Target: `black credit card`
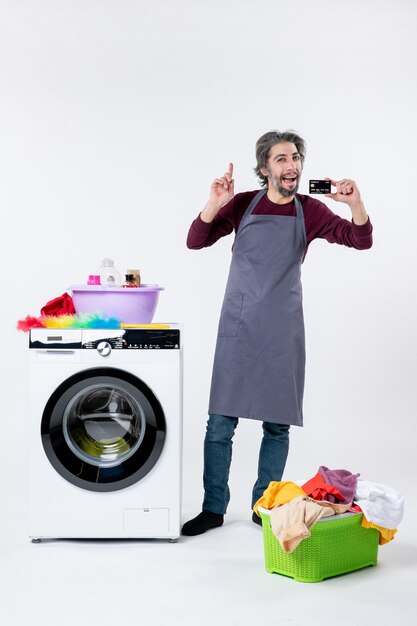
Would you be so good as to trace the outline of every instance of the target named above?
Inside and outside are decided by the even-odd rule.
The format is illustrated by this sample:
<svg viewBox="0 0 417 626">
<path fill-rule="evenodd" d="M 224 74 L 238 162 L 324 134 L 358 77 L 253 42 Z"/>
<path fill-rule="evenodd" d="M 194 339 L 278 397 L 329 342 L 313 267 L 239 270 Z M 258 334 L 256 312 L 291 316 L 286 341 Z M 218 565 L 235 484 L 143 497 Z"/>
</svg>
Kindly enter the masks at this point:
<svg viewBox="0 0 417 626">
<path fill-rule="evenodd" d="M 309 193 L 324 194 L 332 193 L 331 192 L 331 182 L 327 180 L 310 180 L 309 183 Z"/>
</svg>

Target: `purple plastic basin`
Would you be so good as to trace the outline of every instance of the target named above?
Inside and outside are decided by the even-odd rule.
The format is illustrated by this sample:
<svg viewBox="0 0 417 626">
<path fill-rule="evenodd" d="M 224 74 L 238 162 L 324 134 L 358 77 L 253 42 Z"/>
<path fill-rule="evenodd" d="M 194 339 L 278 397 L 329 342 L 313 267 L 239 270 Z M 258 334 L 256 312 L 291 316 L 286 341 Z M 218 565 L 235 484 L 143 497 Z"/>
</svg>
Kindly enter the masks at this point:
<svg viewBox="0 0 417 626">
<path fill-rule="evenodd" d="M 145 284 L 138 288 L 117 288 L 87 285 L 79 285 L 71 287 L 73 303 L 77 314 L 91 313 L 100 315 L 105 318 L 112 317 L 117 318 L 122 323 L 151 323 L 159 300 L 159 292 L 165 289 L 153 284 Z"/>
</svg>

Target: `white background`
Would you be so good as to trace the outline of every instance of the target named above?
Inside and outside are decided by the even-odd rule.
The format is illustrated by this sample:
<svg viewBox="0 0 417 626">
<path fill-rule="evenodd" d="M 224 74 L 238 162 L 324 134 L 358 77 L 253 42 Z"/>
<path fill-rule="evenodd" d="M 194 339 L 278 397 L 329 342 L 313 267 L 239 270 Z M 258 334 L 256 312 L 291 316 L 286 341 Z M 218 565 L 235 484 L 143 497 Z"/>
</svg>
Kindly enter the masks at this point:
<svg viewBox="0 0 417 626">
<path fill-rule="evenodd" d="M 28 378 L 27 335 L 16 331 L 16 320 L 38 313 L 46 302 L 96 271 L 103 256 L 113 257 L 120 270 L 139 266 L 144 281 L 164 286 L 154 321 L 182 322 L 185 329 L 184 431 L 184 515 L 201 510 L 202 447 L 217 323 L 229 265 L 233 235 L 202 251 L 189 251 L 184 244 L 189 226 L 207 200 L 211 180 L 224 172 L 230 160 L 235 164 L 236 192 L 256 188 L 254 148 L 259 135 L 272 129 L 295 128 L 307 141 L 307 155 L 300 193 L 307 192 L 309 178 L 350 177 L 357 181 L 374 227 L 374 247 L 362 253 L 316 240 L 310 247 L 303 269 L 307 356 L 304 429 L 292 428 L 290 453 L 284 478 L 290 480 L 313 476 L 320 464 L 360 472 L 363 477 L 399 488 L 410 499 L 414 498 L 416 419 L 416 209 L 415 202 L 417 6 L 413 0 L 351 0 L 347 1 L 211 0 L 205 3 L 188 0 L 0 0 L 0 205 L 2 213 L 1 272 L 2 293 L 1 362 L 2 451 L 0 457 L 4 513 L 16 506 L 24 515 L 27 489 L 26 461 L 22 452 L 27 444 Z M 255 479 L 261 425 L 242 419 L 236 436 L 231 481 L 231 513 L 248 518 L 252 483 Z M 329 208 L 349 219 L 349 207 L 327 200 Z"/>
</svg>

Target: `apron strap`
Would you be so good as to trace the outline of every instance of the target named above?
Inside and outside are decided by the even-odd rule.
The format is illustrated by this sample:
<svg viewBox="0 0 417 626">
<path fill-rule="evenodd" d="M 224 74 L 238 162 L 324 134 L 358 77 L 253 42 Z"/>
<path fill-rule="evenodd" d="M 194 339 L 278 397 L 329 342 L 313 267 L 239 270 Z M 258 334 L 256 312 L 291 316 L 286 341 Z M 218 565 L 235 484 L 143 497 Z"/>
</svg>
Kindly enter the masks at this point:
<svg viewBox="0 0 417 626">
<path fill-rule="evenodd" d="M 296 218 L 299 220 L 304 220 L 304 216 L 300 199 L 299 199 L 297 193 L 294 198 L 295 205 L 296 209 Z"/>
<path fill-rule="evenodd" d="M 267 189 L 263 189 L 258 192 L 252 200 L 248 207 L 247 208 L 242 218 L 241 223 L 242 223 L 244 219 L 250 215 L 263 196 L 267 193 Z"/>
<path fill-rule="evenodd" d="M 256 194 L 247 208 L 242 218 L 241 224 L 245 218 L 250 215 L 263 196 L 267 193 L 267 189 L 262 189 Z M 297 194 L 294 196 L 294 200 L 296 211 L 296 215 L 297 219 L 304 219 L 303 211 L 301 202 Z"/>
</svg>

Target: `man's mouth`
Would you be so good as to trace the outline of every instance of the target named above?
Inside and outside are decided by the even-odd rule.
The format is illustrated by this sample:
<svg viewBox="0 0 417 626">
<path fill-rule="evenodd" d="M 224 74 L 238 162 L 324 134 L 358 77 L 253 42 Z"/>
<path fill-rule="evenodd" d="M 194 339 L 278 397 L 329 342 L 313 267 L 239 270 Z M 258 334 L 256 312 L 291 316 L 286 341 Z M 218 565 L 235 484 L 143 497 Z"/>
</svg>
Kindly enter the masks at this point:
<svg viewBox="0 0 417 626">
<path fill-rule="evenodd" d="M 295 183 L 297 180 L 297 176 L 283 176 L 282 179 L 282 181 L 286 183 L 291 184 Z"/>
</svg>

